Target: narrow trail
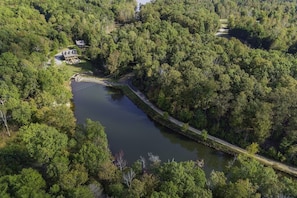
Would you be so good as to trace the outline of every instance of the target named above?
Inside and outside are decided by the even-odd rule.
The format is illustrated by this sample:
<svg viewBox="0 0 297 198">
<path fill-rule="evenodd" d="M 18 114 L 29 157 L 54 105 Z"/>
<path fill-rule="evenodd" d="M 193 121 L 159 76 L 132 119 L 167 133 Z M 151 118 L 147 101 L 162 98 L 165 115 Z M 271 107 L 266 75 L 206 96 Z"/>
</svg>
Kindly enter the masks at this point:
<svg viewBox="0 0 297 198">
<path fill-rule="evenodd" d="M 275 161 L 259 155 L 253 155 L 249 154 L 246 150 L 239 147 L 223 140 L 210 135 L 206 135 L 208 139 L 224 146 L 228 148 L 234 152 L 240 154 L 245 154 L 250 156 L 254 158 L 265 165 L 270 166 L 275 169 L 296 177 L 297 177 L 297 168 Z M 130 83 L 129 78 L 119 83 L 110 82 L 108 78 L 99 78 L 87 76 L 83 76 L 80 78 L 80 82 L 92 82 L 107 86 L 124 85 L 128 87 L 136 96 L 149 106 L 149 107 L 162 116 L 163 116 L 164 112 L 151 103 L 146 96 Z M 170 116 L 169 115 L 168 120 L 173 123 L 180 127 L 182 127 L 185 123 L 178 120 Z M 190 126 L 189 126 L 188 130 L 196 134 L 201 135 L 201 131 Z"/>
</svg>

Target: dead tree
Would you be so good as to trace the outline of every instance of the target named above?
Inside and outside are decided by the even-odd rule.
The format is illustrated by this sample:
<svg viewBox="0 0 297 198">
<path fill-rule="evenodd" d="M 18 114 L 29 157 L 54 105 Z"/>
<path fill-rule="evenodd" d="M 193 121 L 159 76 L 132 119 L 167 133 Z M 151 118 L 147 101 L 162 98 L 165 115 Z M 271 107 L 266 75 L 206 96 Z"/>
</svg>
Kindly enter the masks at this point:
<svg viewBox="0 0 297 198">
<path fill-rule="evenodd" d="M 198 167 L 203 168 L 204 166 L 204 159 L 199 159 L 201 160 L 197 159 L 195 163 Z"/>
<path fill-rule="evenodd" d="M 124 153 L 122 150 L 117 154 L 115 154 L 115 159 L 114 164 L 122 171 L 126 168 L 127 164 L 127 162 L 124 158 Z"/>
<path fill-rule="evenodd" d="M 125 183 L 129 189 L 131 187 L 132 181 L 136 175 L 134 171 L 132 170 L 134 169 L 130 169 L 128 172 L 124 173 L 123 174 L 123 183 Z"/>
<path fill-rule="evenodd" d="M 140 161 L 142 165 L 142 174 L 146 173 L 146 166 L 145 162 L 146 162 L 144 157 L 140 156 Z"/>
<path fill-rule="evenodd" d="M 9 130 L 7 122 L 7 118 L 5 110 L 1 109 L 0 110 L 0 118 L 1 118 L 4 125 L 7 133 L 9 137 L 11 135 Z M 2 100 L 0 100 L 0 105 L 4 107 L 4 101 Z"/>
<path fill-rule="evenodd" d="M 151 154 L 153 153 L 148 153 L 149 159 L 153 164 L 154 165 L 160 164 L 161 160 L 160 160 L 159 156 L 155 155 Z"/>
</svg>

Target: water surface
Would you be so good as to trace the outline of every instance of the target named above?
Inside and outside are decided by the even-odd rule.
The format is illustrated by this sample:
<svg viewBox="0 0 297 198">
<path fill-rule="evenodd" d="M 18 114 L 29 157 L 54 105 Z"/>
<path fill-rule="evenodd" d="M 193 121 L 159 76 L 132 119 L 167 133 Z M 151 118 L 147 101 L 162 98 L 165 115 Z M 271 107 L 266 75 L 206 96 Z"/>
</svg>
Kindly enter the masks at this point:
<svg viewBox="0 0 297 198">
<path fill-rule="evenodd" d="M 73 97 L 75 108 L 75 114 L 78 123 L 84 123 L 85 119 L 89 118 L 93 120 L 100 121 L 104 126 L 109 142 L 110 148 L 113 154 L 123 150 L 125 159 L 131 164 L 142 156 L 147 158 L 149 152 L 159 156 L 162 161 L 172 160 L 173 159 L 177 161 L 204 159 L 205 163 L 205 170 L 209 172 L 214 169 L 217 170 L 222 170 L 231 158 L 230 156 L 195 142 L 168 129 L 161 126 L 157 123 L 153 121 L 141 110 L 128 99 L 121 91 L 106 87 L 95 83 L 77 82 L 72 82 Z"/>
</svg>

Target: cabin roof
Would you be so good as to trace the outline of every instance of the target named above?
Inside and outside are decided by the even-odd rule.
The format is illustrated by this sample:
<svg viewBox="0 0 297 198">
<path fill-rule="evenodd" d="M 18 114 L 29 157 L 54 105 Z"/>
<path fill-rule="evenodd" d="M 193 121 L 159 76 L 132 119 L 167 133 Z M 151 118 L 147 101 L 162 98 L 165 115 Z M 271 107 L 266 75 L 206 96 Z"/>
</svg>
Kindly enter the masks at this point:
<svg viewBox="0 0 297 198">
<path fill-rule="evenodd" d="M 78 56 L 77 51 L 78 50 L 73 49 L 71 50 L 66 50 L 62 52 L 62 55 L 65 57 L 63 58 L 76 57 Z"/>
</svg>

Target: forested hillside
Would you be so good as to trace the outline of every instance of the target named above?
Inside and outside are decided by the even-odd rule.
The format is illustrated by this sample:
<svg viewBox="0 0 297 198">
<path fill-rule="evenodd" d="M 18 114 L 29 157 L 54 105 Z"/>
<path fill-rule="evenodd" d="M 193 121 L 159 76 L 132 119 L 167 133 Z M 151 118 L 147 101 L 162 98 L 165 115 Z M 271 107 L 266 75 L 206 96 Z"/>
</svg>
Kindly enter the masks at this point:
<svg viewBox="0 0 297 198">
<path fill-rule="evenodd" d="M 181 162 L 169 161 L 163 164 L 157 156 L 150 154 L 131 164 L 127 164 L 121 152 L 113 156 L 109 150 L 104 127 L 99 123 L 88 119 L 84 125 L 77 126 L 73 112 L 69 106 L 72 96 L 69 87 L 69 70 L 64 66 L 58 66 L 52 61 L 53 56 L 64 48 L 74 45 L 75 40 L 82 39 L 88 44 L 82 56 L 94 64 L 94 71 L 105 69 L 107 74 L 116 78 L 131 72 L 135 73 L 134 83 L 158 106 L 177 118 L 209 133 L 245 147 L 254 142 L 259 143 L 261 152 L 284 162 L 297 165 L 297 141 L 296 124 L 297 92 L 295 48 L 296 40 L 294 33 L 296 25 L 295 1 L 257 1 L 157 0 L 143 6 L 139 13 L 135 13 L 137 2 L 133 0 L 119 0 L 115 1 L 103 0 L 0 0 L 0 110 L 1 131 L 0 152 L 0 197 L 76 197 L 83 198 L 107 196 L 120 197 L 237 197 L 276 197 L 280 196 L 297 197 L 297 184 L 295 179 L 279 175 L 273 170 L 246 156 L 240 156 L 223 172 L 214 171 L 207 177 L 199 164 L 193 161 Z M 228 18 L 231 39 L 214 36 L 220 25 L 220 18 Z M 257 144 L 252 144 L 250 150 L 253 154 L 257 149 Z"/>
<path fill-rule="evenodd" d="M 159 1 L 143 6 L 139 14 L 139 20 L 135 23 L 124 26 L 111 34 L 117 41 L 110 53 L 106 55 L 109 73 L 116 77 L 127 72 L 134 71 L 136 75 L 135 83 L 161 108 L 179 119 L 199 129 L 205 129 L 211 134 L 244 147 L 254 142 L 258 143 L 261 147 L 261 152 L 283 162 L 297 165 L 296 106 L 296 70 L 295 46 L 297 39 L 295 34 L 296 24 L 296 1 L 286 1 L 196 1 Z M 219 18 L 228 19 L 229 33 L 229 39 L 214 36 L 220 25 Z"/>
</svg>

